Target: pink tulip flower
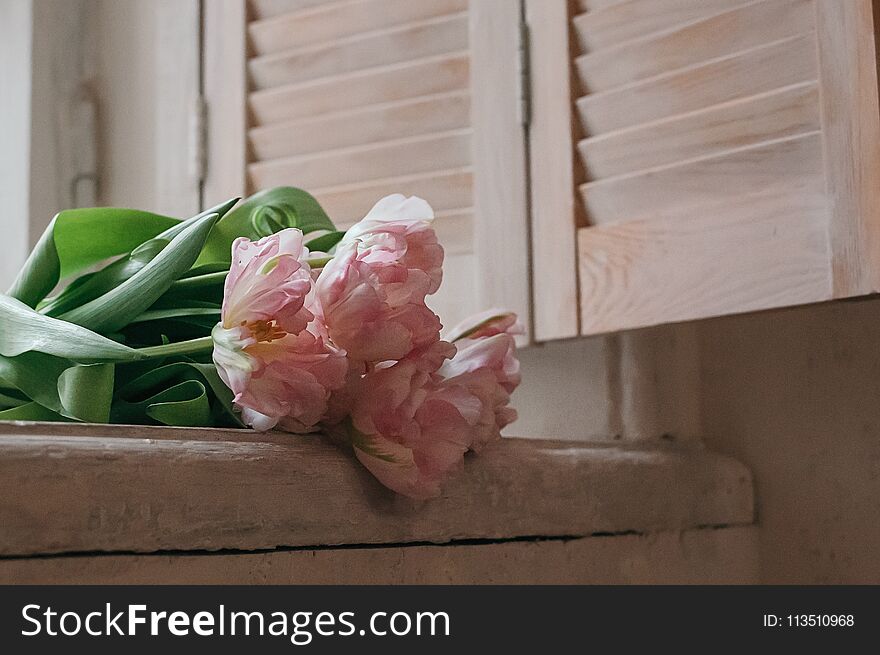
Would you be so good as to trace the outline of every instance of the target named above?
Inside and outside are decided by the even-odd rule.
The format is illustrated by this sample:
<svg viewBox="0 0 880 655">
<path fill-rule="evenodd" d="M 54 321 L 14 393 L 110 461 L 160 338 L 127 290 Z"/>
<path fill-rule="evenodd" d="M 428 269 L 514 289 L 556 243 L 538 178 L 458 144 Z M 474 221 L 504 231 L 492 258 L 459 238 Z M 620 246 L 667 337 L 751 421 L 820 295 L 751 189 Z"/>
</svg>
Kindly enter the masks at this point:
<svg viewBox="0 0 880 655">
<path fill-rule="evenodd" d="M 443 251 L 431 226 L 433 212 L 426 202 L 418 198 L 393 195 L 380 200 L 361 222 L 352 227 L 337 247 L 336 255 L 324 268 L 316 283 L 316 305 L 330 337 L 337 346 L 346 350 L 351 359 L 374 363 L 402 359 L 415 350 L 429 346 L 439 339 L 440 319 L 425 305 L 425 297 L 437 290 L 442 279 Z"/>
<path fill-rule="evenodd" d="M 345 355 L 322 337 L 309 306 L 313 285 L 308 264 L 303 263 L 309 251 L 303 246 L 303 233 L 296 229 L 286 229 L 255 242 L 240 237 L 233 243 L 231 268 L 225 283 L 221 320 L 212 332 L 214 343 L 213 359 L 221 377 L 234 394 L 234 402 L 242 411 L 242 421 L 258 430 L 266 430 L 278 425 L 284 429 L 296 432 L 311 431 L 324 415 L 331 392 L 344 384 L 347 367 Z"/>
</svg>

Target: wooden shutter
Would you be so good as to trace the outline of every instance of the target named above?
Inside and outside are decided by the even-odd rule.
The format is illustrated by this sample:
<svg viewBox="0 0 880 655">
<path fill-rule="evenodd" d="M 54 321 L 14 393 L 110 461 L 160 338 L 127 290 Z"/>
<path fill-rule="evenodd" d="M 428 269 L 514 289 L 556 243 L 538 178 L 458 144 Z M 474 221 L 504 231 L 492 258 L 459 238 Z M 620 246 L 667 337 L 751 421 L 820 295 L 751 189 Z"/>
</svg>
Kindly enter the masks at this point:
<svg viewBox="0 0 880 655">
<path fill-rule="evenodd" d="M 605 332 L 662 323 L 813 302 L 880 290 L 880 133 L 872 1 L 863 0 L 528 0 L 527 9 L 531 31 L 536 90 L 535 119 L 531 137 L 536 277 L 562 280 L 551 300 L 536 298 L 537 339 Z M 550 256 L 572 234 L 577 233 L 577 249 Z M 571 310 L 574 297 L 580 301 L 579 317 Z"/>
<path fill-rule="evenodd" d="M 218 106 L 219 126 L 212 120 L 210 143 L 222 142 L 209 158 L 216 169 L 207 196 L 224 197 L 219 181 L 251 191 L 278 185 L 298 186 L 313 192 L 339 227 L 347 227 L 362 217 L 381 196 L 397 192 L 425 197 L 437 211 L 436 230 L 447 252 L 444 284 L 433 303 L 447 325 L 482 307 L 505 306 L 529 317 L 524 134 L 521 122 L 518 59 L 520 17 L 517 2 L 495 0 L 345 0 L 225 0 L 206 4 L 206 88 L 211 106 Z"/>
</svg>

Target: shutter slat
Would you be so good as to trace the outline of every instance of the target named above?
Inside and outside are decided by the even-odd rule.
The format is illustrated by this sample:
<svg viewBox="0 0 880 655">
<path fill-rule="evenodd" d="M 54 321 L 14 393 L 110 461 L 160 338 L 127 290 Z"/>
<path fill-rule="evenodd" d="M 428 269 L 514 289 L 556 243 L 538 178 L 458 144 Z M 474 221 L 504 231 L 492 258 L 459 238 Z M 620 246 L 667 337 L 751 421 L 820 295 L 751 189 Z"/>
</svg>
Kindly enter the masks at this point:
<svg viewBox="0 0 880 655">
<path fill-rule="evenodd" d="M 338 74 L 409 61 L 415 58 L 424 57 L 467 48 L 468 42 L 467 13 L 459 13 L 454 15 L 356 35 L 347 38 L 298 49 L 251 59 L 248 66 L 252 85 L 256 90 L 301 82 Z"/>
<path fill-rule="evenodd" d="M 617 44 L 624 41 L 686 23 L 715 14 L 752 2 L 752 0 L 701 0 L 697 2 L 690 0 L 654 0 L 648 3 L 641 0 L 631 0 L 575 16 L 572 20 L 582 53 Z"/>
<path fill-rule="evenodd" d="M 325 186 L 334 183 L 350 183 L 371 179 L 400 176 L 412 173 L 467 166 L 470 162 L 470 130 L 466 129 L 332 151 L 324 153 L 251 164 L 248 168 L 254 186 L 258 188 L 287 185 L 309 188 Z"/>
<path fill-rule="evenodd" d="M 266 19 L 288 13 L 296 12 L 330 3 L 337 4 L 347 4 L 352 0 L 249 0 L 249 7 L 251 16 L 256 19 Z"/>
<path fill-rule="evenodd" d="M 781 39 L 811 31 L 815 26 L 815 13 L 812 0 L 760 0 L 742 7 L 673 29 L 657 33 L 578 57 L 575 62 L 582 86 L 588 92 L 593 93 L 657 75 Z"/>
<path fill-rule="evenodd" d="M 264 55 L 324 42 L 328 42 L 369 31 L 464 11 L 467 7 L 467 0 L 438 0 L 414 2 L 410 0 L 356 0 L 345 2 L 334 2 L 251 22 L 248 31 L 252 50 L 255 55 Z"/>
<path fill-rule="evenodd" d="M 745 148 L 717 155 L 619 177 L 604 179 L 582 185 L 580 189 L 591 223 L 596 225 L 647 219 L 653 214 L 684 206 L 722 200 L 735 204 L 743 196 L 775 185 L 796 186 L 807 181 L 812 184 L 823 176 L 822 147 L 818 132 Z"/>
<path fill-rule="evenodd" d="M 616 132 L 608 133 L 582 140 L 578 147 L 588 175 L 593 179 L 606 178 L 645 169 L 669 165 L 682 161 L 712 156 L 725 151 L 820 130 L 818 84 L 814 81 L 793 87 L 788 87 L 690 113 Z"/>
<path fill-rule="evenodd" d="M 394 192 L 422 197 L 429 201 L 437 212 L 470 206 L 473 201 L 473 174 L 469 168 L 454 170 L 441 170 L 417 174 L 322 188 L 315 188 L 311 191 L 333 220 L 348 224 L 362 218 L 376 201 L 384 195 Z"/>
<path fill-rule="evenodd" d="M 469 126 L 470 96 L 466 91 L 449 93 L 369 106 L 295 122 L 282 123 L 251 129 L 249 135 L 254 154 L 261 161 L 389 140 L 462 128 Z"/>
<path fill-rule="evenodd" d="M 661 75 L 654 78 L 608 91 L 585 96 L 577 100 L 577 108 L 585 134 L 598 134 L 691 111 L 754 94 L 817 79 L 815 33 L 809 33 L 762 46 L 683 70 Z"/>
<path fill-rule="evenodd" d="M 307 83 L 252 93 L 248 99 L 256 126 L 312 116 L 318 116 L 345 108 L 354 108 L 366 105 L 458 90 L 467 89 L 469 82 L 469 60 L 466 53 L 453 52 L 446 54 L 405 63 L 317 80 Z"/>
<path fill-rule="evenodd" d="M 775 187 L 765 193 L 740 196 L 735 203 L 721 202 L 665 211 L 649 220 L 622 224 L 579 229 L 582 332 L 589 335 L 621 329 L 621 326 L 646 326 L 829 299 L 827 213 L 824 182 L 819 176 Z"/>
</svg>

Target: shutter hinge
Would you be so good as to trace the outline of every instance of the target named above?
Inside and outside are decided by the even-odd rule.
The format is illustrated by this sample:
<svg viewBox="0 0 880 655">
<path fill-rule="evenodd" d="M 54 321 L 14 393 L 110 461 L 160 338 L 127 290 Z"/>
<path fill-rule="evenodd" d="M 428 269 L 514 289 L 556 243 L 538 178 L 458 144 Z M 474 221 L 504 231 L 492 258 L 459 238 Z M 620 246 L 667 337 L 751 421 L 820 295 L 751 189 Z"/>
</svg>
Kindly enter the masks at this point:
<svg viewBox="0 0 880 655">
<path fill-rule="evenodd" d="M 531 77 L 530 54 L 530 39 L 529 26 L 523 18 L 520 22 L 519 57 L 520 101 L 520 121 L 522 125 L 527 126 L 531 123 Z"/>
<path fill-rule="evenodd" d="M 204 183 L 207 171 L 208 139 L 207 125 L 208 115 L 208 107 L 204 97 L 201 93 L 196 98 L 193 104 L 190 117 L 190 165 L 189 165 L 191 177 L 198 185 Z"/>
</svg>

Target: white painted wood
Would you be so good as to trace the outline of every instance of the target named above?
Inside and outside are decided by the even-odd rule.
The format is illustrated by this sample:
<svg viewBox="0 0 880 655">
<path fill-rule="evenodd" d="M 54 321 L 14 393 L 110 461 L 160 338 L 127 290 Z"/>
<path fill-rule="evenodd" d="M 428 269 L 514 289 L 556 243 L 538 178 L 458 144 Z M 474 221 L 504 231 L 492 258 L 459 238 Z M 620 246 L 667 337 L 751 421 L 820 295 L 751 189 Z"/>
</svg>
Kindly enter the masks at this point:
<svg viewBox="0 0 880 655">
<path fill-rule="evenodd" d="M 880 291 L 880 192 L 877 187 L 880 176 L 880 112 L 878 108 L 877 31 L 875 20 L 880 14 L 880 5 L 869 0 L 855 0 L 843 3 L 826 0 L 817 0 L 818 27 L 817 31 L 822 95 L 823 138 L 828 196 L 831 214 L 829 231 L 832 249 L 832 272 L 835 295 L 839 297 Z"/>
<path fill-rule="evenodd" d="M 467 48 L 467 13 L 463 12 L 400 26 L 385 27 L 374 31 L 366 31 L 340 39 L 316 44 L 301 49 L 287 50 L 278 53 L 249 59 L 248 68 L 254 88 L 263 89 L 302 82 L 379 66 L 389 65 Z"/>
<path fill-rule="evenodd" d="M 531 78 L 531 122 L 529 128 L 532 277 L 539 282 L 532 290 L 534 339 L 540 341 L 572 337 L 579 334 L 579 299 L 578 295 L 575 234 L 576 224 L 575 166 L 573 149 L 572 98 L 570 84 L 570 56 L 568 34 L 568 3 L 564 0 L 527 0 L 526 17 L 529 31 L 531 68 L 534 72 Z"/>
<path fill-rule="evenodd" d="M 687 529 L 709 525 L 744 525 L 752 523 L 752 487 L 748 471 L 731 459 L 697 449 L 620 449 L 508 438 L 465 461 L 464 470 L 449 481 L 441 498 L 417 504 L 381 487 L 353 457 L 318 437 L 222 430 L 0 423 L 0 552 L 4 555 L 90 551 L 126 551 L 246 549 L 339 544 L 442 542 L 459 539 L 537 536 L 587 536 L 592 534 Z"/>
<path fill-rule="evenodd" d="M 371 69 L 253 93 L 249 96 L 249 105 L 256 126 L 302 118 L 317 117 L 346 108 L 364 107 L 369 105 L 442 93 L 469 88 L 469 56 L 461 51 Z"/>
<path fill-rule="evenodd" d="M 245 68 L 246 63 L 245 22 L 245 0 L 213 0 L 203 3 L 205 39 L 203 61 L 204 93 L 208 108 L 208 142 L 207 165 L 203 196 L 204 206 L 210 206 L 237 195 L 246 195 L 245 167 L 248 161 L 246 142 L 247 119 L 246 114 L 246 100 L 247 82 Z"/>
<path fill-rule="evenodd" d="M 4 198 L 5 208 L 0 217 L 0 227 L 8 254 L 0 259 L 0 290 L 4 291 L 11 285 L 26 257 L 30 243 L 29 215 L 30 207 L 29 175 L 30 161 L 32 42 L 32 0 L 13 0 L 0 4 L 0 58 L 4 62 L 0 69 L 0 86 L 4 91 L 0 96 L 0 147 L 4 153 L 0 160 L 0 197 Z"/>
<path fill-rule="evenodd" d="M 255 188 L 266 188 L 282 185 L 296 186 L 309 189 L 339 184 L 351 184 L 369 180 L 399 177 L 410 174 L 465 167 L 471 162 L 470 144 L 472 131 L 468 128 L 337 149 L 319 153 L 276 160 L 255 162 L 247 168 Z M 429 203 L 435 201 L 428 196 Z"/>
<path fill-rule="evenodd" d="M 758 0 L 747 5 L 684 26 L 653 34 L 578 57 L 575 63 L 579 74 L 589 92 L 597 92 L 718 57 L 745 50 L 766 43 L 813 30 L 815 25 L 815 12 L 813 0 Z"/>
<path fill-rule="evenodd" d="M 795 177 L 789 186 L 777 186 L 755 195 L 743 194 L 711 203 L 686 206 L 666 204 L 643 220 L 583 228 L 579 231 L 582 332 L 593 334 L 617 330 L 830 299 L 831 290 L 828 272 L 827 208 L 822 176 Z"/>
<path fill-rule="evenodd" d="M 7 584 L 258 584 L 720 584 L 755 584 L 758 580 L 757 529 L 753 527 L 728 527 L 657 533 L 646 535 L 619 535 L 548 541 L 531 541 L 473 545 L 417 546 L 281 551 L 247 554 L 115 555 L 13 559 L 0 560 L 0 582 Z"/>
<path fill-rule="evenodd" d="M 476 218 L 474 229 L 478 307 L 483 308 L 498 307 L 516 312 L 531 333 L 530 270 L 525 148 L 525 134 L 522 123 L 519 56 L 520 40 L 520 5 L 508 0 L 482 0 L 472 3 L 468 12 L 471 50 L 472 152 L 474 172 L 474 211 Z M 517 339 L 525 344 L 532 337 L 528 334 Z"/>
<path fill-rule="evenodd" d="M 156 211 L 167 215 L 185 217 L 193 215 L 200 210 L 200 177 L 198 144 L 194 120 L 198 107 L 200 89 L 199 36 L 201 19 L 198 0 L 159 0 L 154 6 L 156 26 L 156 126 L 155 153 L 156 163 Z"/>
<path fill-rule="evenodd" d="M 623 41 L 684 24 L 746 4 L 752 0 L 627 0 L 577 15 L 572 20 L 581 50 L 585 52 L 615 45 Z"/>
<path fill-rule="evenodd" d="M 581 186 L 580 191 L 584 200 L 590 222 L 595 225 L 624 222 L 664 215 L 671 211 L 704 203 L 719 202 L 737 203 L 744 195 L 775 186 L 782 186 L 788 189 L 807 187 L 812 191 L 823 184 L 822 147 L 819 132 L 731 150 L 718 154 L 595 181 Z M 738 212 L 734 205 L 730 212 Z"/>
<path fill-rule="evenodd" d="M 373 30 L 414 22 L 467 10 L 467 0 L 434 0 L 415 2 L 411 0 L 345 0 L 327 2 L 265 19 L 252 21 L 247 28 L 252 51 L 256 55 L 263 55 L 323 42 L 327 42 Z"/>
<path fill-rule="evenodd" d="M 668 71 L 652 78 L 579 98 L 577 102 L 578 112 L 586 134 L 598 134 L 705 108 L 710 106 L 796 84 L 817 80 L 816 34 L 811 32 L 760 46 L 679 70 Z"/>
<path fill-rule="evenodd" d="M 346 107 L 328 114 L 254 128 L 249 131 L 249 140 L 255 156 L 259 161 L 326 151 L 342 147 L 349 147 L 470 127 L 470 97 L 468 91 L 454 91 L 449 93 L 424 96 L 354 108 Z"/>
<path fill-rule="evenodd" d="M 819 95 L 817 82 L 806 82 L 695 111 L 613 132 L 608 132 L 582 140 L 577 146 L 589 178 L 598 179 L 634 173 L 644 170 L 715 155 L 723 152 L 808 133 L 814 133 L 821 129 L 819 111 Z"/>
</svg>

